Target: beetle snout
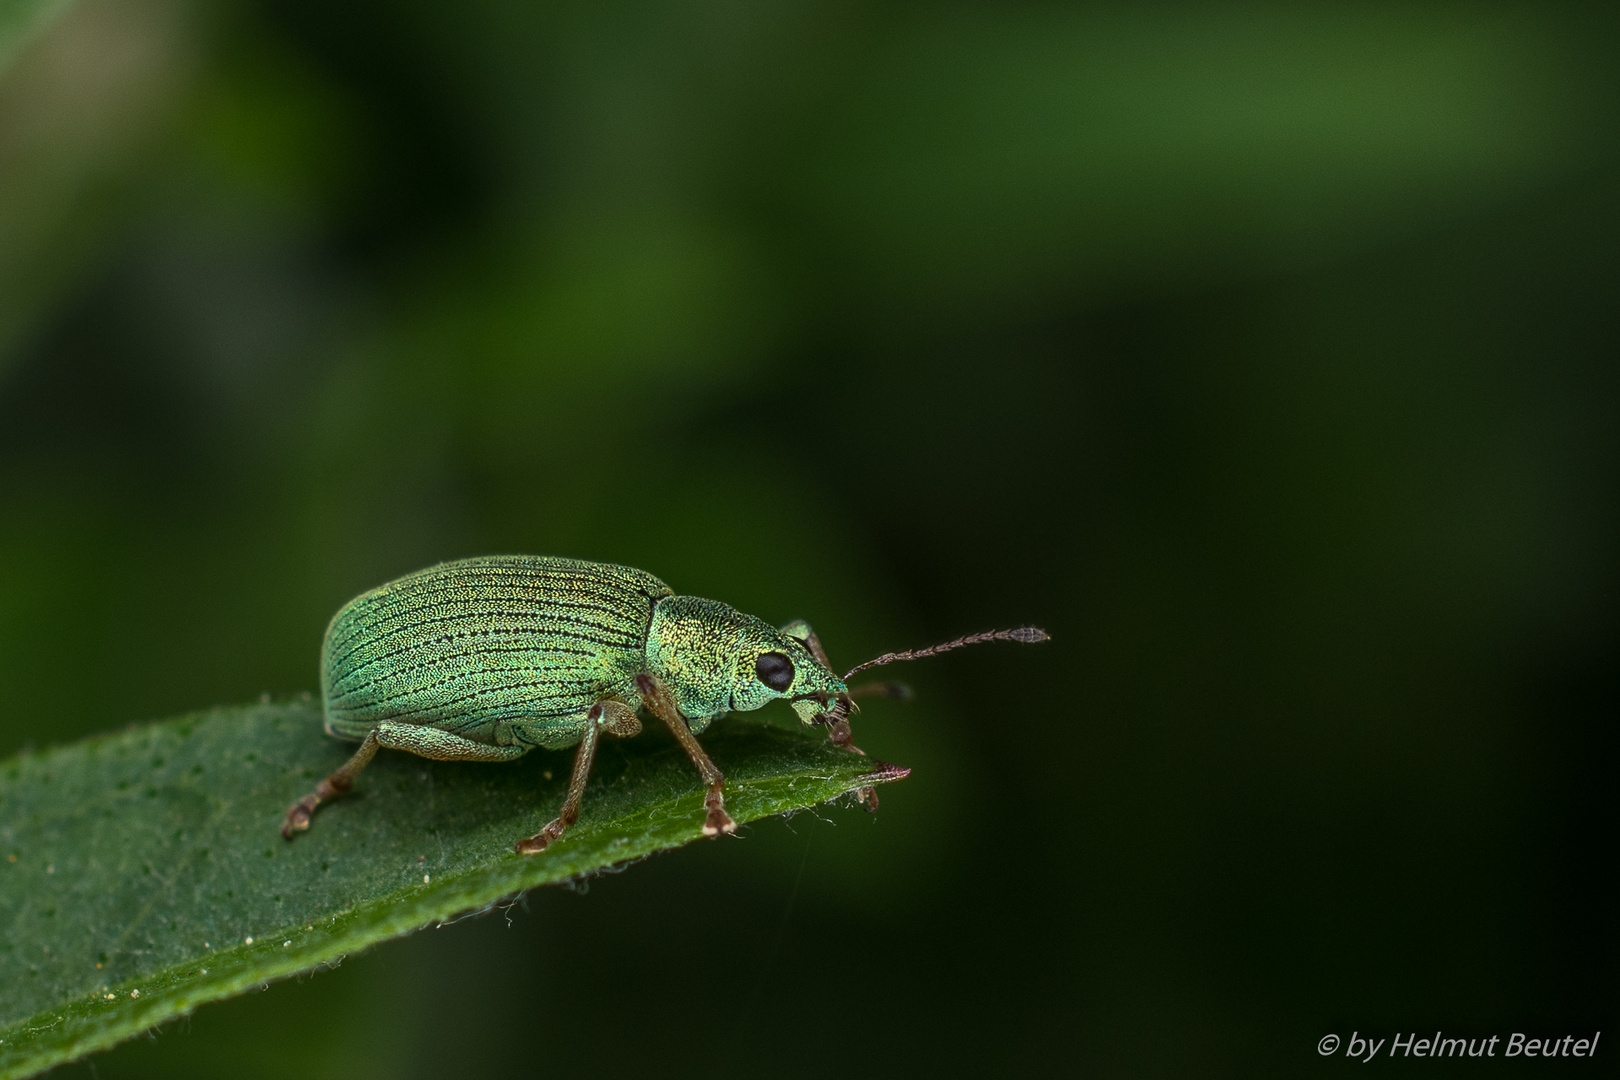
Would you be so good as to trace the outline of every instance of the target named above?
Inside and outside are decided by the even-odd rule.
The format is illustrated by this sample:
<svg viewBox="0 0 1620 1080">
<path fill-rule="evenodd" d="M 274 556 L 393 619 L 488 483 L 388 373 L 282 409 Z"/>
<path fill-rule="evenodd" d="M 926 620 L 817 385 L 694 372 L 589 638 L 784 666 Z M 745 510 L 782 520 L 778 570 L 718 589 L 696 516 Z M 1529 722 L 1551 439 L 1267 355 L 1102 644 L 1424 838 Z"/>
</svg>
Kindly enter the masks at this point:
<svg viewBox="0 0 1620 1080">
<path fill-rule="evenodd" d="M 848 693 L 835 694 L 823 691 L 805 695 L 790 703 L 803 724 L 810 725 L 820 725 L 837 724 L 858 709 Z"/>
<path fill-rule="evenodd" d="M 791 706 L 802 723 L 808 726 L 822 723 L 827 710 L 824 703 L 812 698 L 793 700 Z"/>
</svg>

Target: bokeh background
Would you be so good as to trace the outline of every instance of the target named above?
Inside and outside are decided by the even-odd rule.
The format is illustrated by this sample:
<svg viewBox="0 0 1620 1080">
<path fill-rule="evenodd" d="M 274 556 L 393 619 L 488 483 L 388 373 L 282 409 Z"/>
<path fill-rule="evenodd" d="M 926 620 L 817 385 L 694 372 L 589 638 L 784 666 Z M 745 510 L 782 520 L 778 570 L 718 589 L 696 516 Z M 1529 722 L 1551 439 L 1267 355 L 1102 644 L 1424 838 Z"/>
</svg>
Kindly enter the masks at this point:
<svg viewBox="0 0 1620 1080">
<path fill-rule="evenodd" d="M 767 823 L 496 914 L 387 945 L 316 976 L 216 1006 L 95 1060 L 98 1077 L 1080 1073 L 1099 1076 L 1288 1076 L 1350 1067 L 1315 1052 L 1324 1033 L 1566 1034 L 1619 1024 L 1612 886 L 1620 496 L 1620 23 L 1600 5 L 1137 6 L 460 0 L 78 0 L 32 39 L 0 77 L 0 753 L 223 703 L 313 688 L 323 623 L 349 595 L 445 557 L 518 550 L 624 562 L 774 621 L 809 617 L 840 663 L 996 625 L 1044 624 L 1048 647 L 984 647 L 909 667 L 915 702 L 870 704 L 857 729 L 868 751 L 915 768 L 873 817 L 847 809 Z"/>
</svg>

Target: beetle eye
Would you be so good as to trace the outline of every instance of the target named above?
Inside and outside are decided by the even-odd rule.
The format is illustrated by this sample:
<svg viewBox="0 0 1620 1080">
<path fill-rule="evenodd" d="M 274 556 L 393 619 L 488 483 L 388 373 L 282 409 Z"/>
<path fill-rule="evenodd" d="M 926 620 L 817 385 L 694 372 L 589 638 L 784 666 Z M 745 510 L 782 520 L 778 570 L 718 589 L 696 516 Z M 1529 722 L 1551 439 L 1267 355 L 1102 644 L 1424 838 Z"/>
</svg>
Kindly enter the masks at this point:
<svg viewBox="0 0 1620 1080">
<path fill-rule="evenodd" d="M 795 674 L 794 666 L 786 655 L 776 652 L 768 652 L 759 656 L 756 662 L 756 674 L 760 681 L 769 688 L 778 692 L 786 692 L 792 685 Z"/>
</svg>

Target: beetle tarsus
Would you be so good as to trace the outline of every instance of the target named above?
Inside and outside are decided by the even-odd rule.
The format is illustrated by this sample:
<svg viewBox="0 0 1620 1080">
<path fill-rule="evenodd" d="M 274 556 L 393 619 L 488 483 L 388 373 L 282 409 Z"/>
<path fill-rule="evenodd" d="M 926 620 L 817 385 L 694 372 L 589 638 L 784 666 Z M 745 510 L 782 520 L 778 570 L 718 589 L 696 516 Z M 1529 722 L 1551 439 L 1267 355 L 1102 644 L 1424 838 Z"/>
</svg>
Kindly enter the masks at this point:
<svg viewBox="0 0 1620 1080">
<path fill-rule="evenodd" d="M 314 792 L 303 797 L 287 810 L 281 832 L 284 838 L 291 840 L 295 832 L 309 830 L 312 814 L 322 802 L 344 794 L 352 788 L 352 779 L 335 774 L 320 781 Z"/>
<path fill-rule="evenodd" d="M 704 836 L 712 837 L 724 834 L 733 834 L 737 829 L 736 823 L 724 809 L 724 800 L 721 788 L 717 785 L 710 788 L 705 799 L 707 814 L 702 831 Z"/>
<path fill-rule="evenodd" d="M 853 736 L 851 727 L 846 717 L 840 716 L 828 726 L 828 736 L 831 742 L 840 747 L 864 756 L 865 752 L 853 744 Z"/>
<path fill-rule="evenodd" d="M 570 823 L 558 818 L 549 823 L 537 834 L 529 838 L 521 839 L 514 843 L 514 851 L 520 855 L 532 855 L 543 851 L 566 830 Z"/>
<path fill-rule="evenodd" d="M 311 813 L 319 801 L 315 795 L 307 795 L 288 809 L 281 830 L 281 835 L 286 839 L 291 840 L 295 832 L 308 830 L 310 823 Z"/>
</svg>

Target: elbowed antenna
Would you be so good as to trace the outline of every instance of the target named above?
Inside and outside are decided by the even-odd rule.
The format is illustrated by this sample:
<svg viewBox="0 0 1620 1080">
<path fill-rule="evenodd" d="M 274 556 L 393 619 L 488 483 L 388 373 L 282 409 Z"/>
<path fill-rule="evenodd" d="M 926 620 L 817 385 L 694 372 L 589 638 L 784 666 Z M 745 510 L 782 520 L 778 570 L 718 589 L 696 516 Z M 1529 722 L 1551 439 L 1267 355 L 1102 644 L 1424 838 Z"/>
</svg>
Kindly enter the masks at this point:
<svg viewBox="0 0 1620 1080">
<path fill-rule="evenodd" d="M 965 636 L 940 644 L 921 649 L 887 653 L 861 664 L 847 672 L 842 678 L 846 682 L 854 675 L 871 668 L 896 662 L 914 660 L 974 644 L 997 640 L 1015 641 L 1020 643 L 1033 644 L 1050 640 L 1050 635 L 1038 627 L 1020 627 L 1015 629 L 989 631 Z"/>
</svg>

